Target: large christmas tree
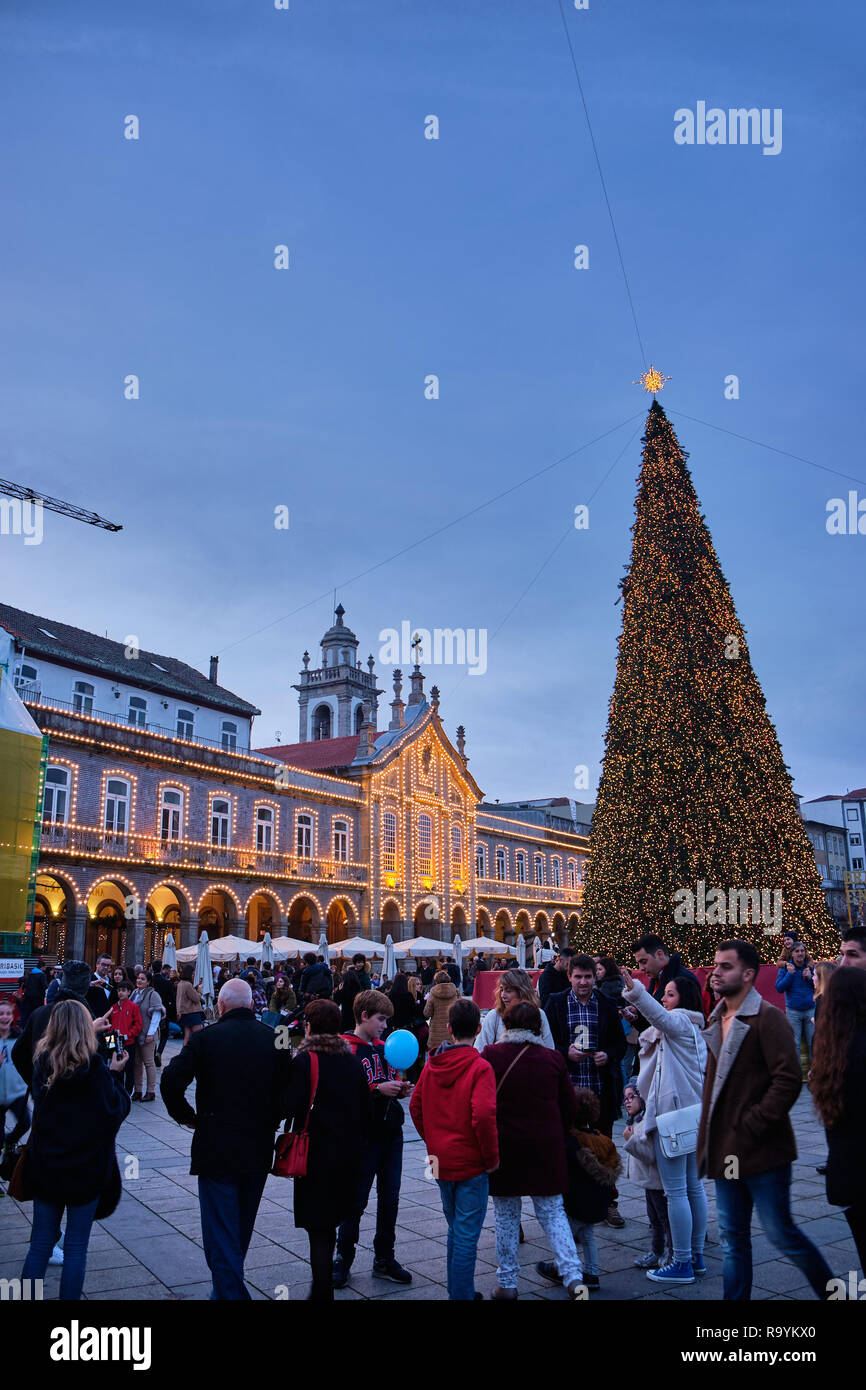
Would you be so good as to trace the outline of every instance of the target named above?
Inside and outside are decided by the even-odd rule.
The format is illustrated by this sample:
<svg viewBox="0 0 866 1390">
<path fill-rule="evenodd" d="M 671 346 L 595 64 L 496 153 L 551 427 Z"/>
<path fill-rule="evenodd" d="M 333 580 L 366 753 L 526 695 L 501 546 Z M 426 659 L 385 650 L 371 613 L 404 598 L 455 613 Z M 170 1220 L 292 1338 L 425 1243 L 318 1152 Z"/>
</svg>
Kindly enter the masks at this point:
<svg viewBox="0 0 866 1390">
<path fill-rule="evenodd" d="M 684 455 L 662 407 L 654 400 L 648 415 L 636 506 L 631 565 L 622 583 L 623 623 L 577 941 L 581 948 L 630 959 L 629 945 L 645 930 L 657 932 L 693 965 L 711 963 L 717 942 L 732 935 L 751 940 L 767 962 L 780 951 L 780 929 L 796 928 L 815 957 L 836 953 L 839 936 L 827 911 L 812 851 L 799 813 L 776 733 L 750 661 L 746 640 L 699 505 Z"/>
</svg>

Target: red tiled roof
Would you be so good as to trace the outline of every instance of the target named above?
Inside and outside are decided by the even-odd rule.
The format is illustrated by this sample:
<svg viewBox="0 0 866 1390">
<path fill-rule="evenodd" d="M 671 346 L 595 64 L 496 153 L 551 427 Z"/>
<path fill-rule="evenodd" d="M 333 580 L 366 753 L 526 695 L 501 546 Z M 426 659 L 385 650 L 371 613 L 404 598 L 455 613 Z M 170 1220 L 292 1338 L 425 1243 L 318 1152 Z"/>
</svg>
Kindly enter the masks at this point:
<svg viewBox="0 0 866 1390">
<path fill-rule="evenodd" d="M 275 759 L 290 766 L 312 771 L 344 767 L 352 762 L 357 752 L 359 741 L 359 735 L 355 735 L 290 744 L 279 744 L 274 747 L 253 750 L 256 752 Z"/>
<path fill-rule="evenodd" d="M 859 788 L 851 791 L 845 794 L 844 798 L 839 798 L 846 800 L 862 800 L 866 799 L 866 788 Z"/>
</svg>

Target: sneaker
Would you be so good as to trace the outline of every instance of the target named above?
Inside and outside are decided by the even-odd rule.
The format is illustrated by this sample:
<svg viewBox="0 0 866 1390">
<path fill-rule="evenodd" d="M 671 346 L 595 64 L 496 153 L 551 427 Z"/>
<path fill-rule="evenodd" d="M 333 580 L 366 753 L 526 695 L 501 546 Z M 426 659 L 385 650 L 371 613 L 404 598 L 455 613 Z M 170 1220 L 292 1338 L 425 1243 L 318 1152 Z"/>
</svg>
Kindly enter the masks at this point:
<svg viewBox="0 0 866 1390">
<path fill-rule="evenodd" d="M 600 1287 L 600 1280 L 598 1274 L 584 1272 L 583 1277 L 583 1282 L 588 1290 L 598 1290 Z"/>
<path fill-rule="evenodd" d="M 144 1102 L 155 1102 L 156 1097 L 154 1092 L 148 1092 L 140 1098 L 144 1104 Z"/>
<path fill-rule="evenodd" d="M 507 1288 L 497 1285 L 491 1293 L 491 1299 L 497 1301 L 511 1301 L 518 1299 L 518 1290 L 515 1288 Z"/>
<path fill-rule="evenodd" d="M 332 1284 L 335 1289 L 339 1289 L 345 1287 L 348 1281 L 351 1265 L 346 1261 L 342 1255 L 337 1254 L 334 1260 L 332 1270 Z"/>
<path fill-rule="evenodd" d="M 693 1254 L 691 1263 L 693 1272 L 696 1277 L 705 1276 L 707 1272 L 707 1267 L 704 1258 L 702 1254 L 698 1255 Z"/>
<path fill-rule="evenodd" d="M 609 1208 L 605 1222 L 607 1226 L 617 1229 L 625 1227 L 625 1220 L 619 1213 L 617 1203 L 612 1203 Z"/>
<path fill-rule="evenodd" d="M 476 1291 L 473 1296 L 473 1301 L 484 1301 L 484 1295 L 481 1291 Z"/>
<path fill-rule="evenodd" d="M 142 1093 L 134 1091 L 131 1095 L 131 1100 L 134 1102 L 138 1102 L 142 1101 Z"/>
<path fill-rule="evenodd" d="M 542 1277 L 555 1284 L 562 1284 L 562 1277 L 557 1271 L 555 1263 L 551 1261 L 540 1261 L 535 1264 L 536 1270 Z"/>
<path fill-rule="evenodd" d="M 402 1266 L 393 1258 L 386 1260 L 374 1260 L 372 1273 L 377 1277 L 384 1278 L 399 1284 L 407 1285 L 412 1282 L 412 1274 Z"/>
<path fill-rule="evenodd" d="M 648 1252 L 647 1254 L 634 1260 L 634 1265 L 636 1268 L 646 1270 L 658 1268 L 664 1261 L 663 1255 L 652 1252 Z"/>
<path fill-rule="evenodd" d="M 61 1245 L 57 1244 L 54 1248 L 48 1262 L 50 1265 L 59 1266 L 64 1264 L 64 1252 Z"/>
<path fill-rule="evenodd" d="M 695 1278 L 691 1263 L 676 1263 L 672 1262 L 659 1269 L 648 1271 L 647 1278 L 656 1282 L 667 1284 L 692 1284 Z"/>
<path fill-rule="evenodd" d="M 567 1290 L 569 1297 L 572 1301 L 585 1301 L 585 1294 L 591 1286 L 588 1276 L 584 1276 L 581 1280 L 575 1280 L 567 1286 Z"/>
</svg>

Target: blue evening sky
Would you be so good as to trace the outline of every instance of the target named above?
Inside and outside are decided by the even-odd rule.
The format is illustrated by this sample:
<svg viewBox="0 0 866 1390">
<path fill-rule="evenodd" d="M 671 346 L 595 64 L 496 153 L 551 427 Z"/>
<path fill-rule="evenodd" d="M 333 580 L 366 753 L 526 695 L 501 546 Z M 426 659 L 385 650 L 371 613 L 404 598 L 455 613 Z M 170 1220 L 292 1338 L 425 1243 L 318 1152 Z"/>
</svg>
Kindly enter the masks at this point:
<svg viewBox="0 0 866 1390">
<path fill-rule="evenodd" d="M 556 0 L 295 0 L 282 12 L 269 0 L 150 0 L 149 4 L 4 0 L 0 21 L 3 216 L 0 220 L 0 473 L 123 522 L 117 536 L 47 513 L 42 546 L 0 537 L 0 592 L 7 602 L 187 660 L 202 669 L 220 652 L 220 682 L 262 707 L 255 743 L 297 739 L 296 679 L 305 646 L 316 658 L 336 587 L 366 659 L 387 627 L 487 629 L 487 674 L 432 667 L 448 732 L 465 723 L 471 769 L 489 798 L 594 794 L 621 625 L 616 586 L 628 559 L 641 426 L 649 401 L 631 382 L 643 368 Z M 864 536 L 828 536 L 826 501 L 866 487 L 862 442 L 863 14 L 849 4 L 780 0 L 693 4 L 563 0 L 649 359 L 673 377 L 662 398 L 680 436 L 797 789 L 809 797 L 866 783 L 863 612 Z M 783 149 L 674 144 L 674 110 L 697 105 L 783 109 Z M 609 430 L 608 437 L 430 540 L 423 537 Z M 686 414 L 865 480 L 853 483 L 683 418 Z M 591 500 L 589 530 L 573 530 L 574 506 Z M 590 791 L 573 791 L 574 767 L 590 767 Z M 290 246 L 290 270 L 274 270 L 274 246 Z M 140 376 L 141 400 L 123 399 L 128 373 Z M 589 270 L 573 269 L 575 245 L 589 246 Z M 140 117 L 140 140 L 122 138 L 128 114 Z M 739 376 L 740 399 L 724 399 L 727 375 Z M 290 508 L 290 530 L 274 529 L 277 506 Z M 424 139 L 426 116 L 439 117 L 440 139 Z M 427 375 L 439 376 L 439 400 L 424 399 Z"/>
</svg>

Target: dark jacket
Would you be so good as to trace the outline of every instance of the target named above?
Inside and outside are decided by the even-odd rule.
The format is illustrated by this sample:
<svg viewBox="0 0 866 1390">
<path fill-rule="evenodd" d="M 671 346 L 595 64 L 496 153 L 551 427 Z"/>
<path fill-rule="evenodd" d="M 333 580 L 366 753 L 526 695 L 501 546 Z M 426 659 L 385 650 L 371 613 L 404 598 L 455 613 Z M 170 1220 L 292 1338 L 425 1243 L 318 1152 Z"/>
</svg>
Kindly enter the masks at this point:
<svg viewBox="0 0 866 1390">
<path fill-rule="evenodd" d="M 723 1050 L 720 1018 L 724 1000 L 714 1010 L 704 1034 L 708 1050 L 697 1151 L 700 1175 L 718 1179 L 729 1176 L 730 1156 L 738 1157 L 738 1177 L 752 1177 L 793 1162 L 798 1155 L 789 1113 L 801 1090 L 801 1066 L 791 1026 L 780 1009 L 767 1003 L 753 987 L 734 1018 Z"/>
<path fill-rule="evenodd" d="M 459 967 L 453 961 L 445 963 L 444 968 L 452 982 L 457 988 L 459 992 L 462 992 L 462 973 Z"/>
<path fill-rule="evenodd" d="M 377 1141 L 400 1132 L 405 1118 L 403 1109 L 399 1100 L 384 1096 L 377 1088 L 382 1082 L 400 1080 L 400 1073 L 386 1061 L 384 1042 L 366 1043 L 353 1032 L 342 1035 L 343 1040 L 351 1054 L 356 1057 L 362 1066 L 370 1094 L 372 1109 L 368 1134 L 371 1141 Z"/>
<path fill-rule="evenodd" d="M 605 1220 L 610 1206 L 616 1199 L 616 1180 L 623 1169 L 613 1142 L 594 1130 L 579 1130 L 573 1127 L 566 1139 L 569 1186 L 564 1198 L 565 1212 L 573 1219 L 594 1225 Z"/>
<path fill-rule="evenodd" d="M 318 1055 L 319 1075 L 316 1096 L 310 1118 L 310 1140 L 307 1177 L 294 1179 L 294 1215 L 296 1228 L 332 1229 L 355 1214 L 363 1142 L 369 1130 L 372 1111 L 370 1095 L 362 1064 L 352 1055 L 343 1038 L 332 1035 L 316 1035 L 302 1043 L 292 1067 L 291 1081 L 286 1100 L 287 1129 L 303 1130 L 310 1094 L 310 1052 Z"/>
<path fill-rule="evenodd" d="M 71 1076 L 57 1080 L 50 1088 L 44 1086 L 45 1066 L 43 1059 L 38 1059 L 32 1083 L 34 1114 L 24 1167 L 24 1188 L 27 1200 L 36 1197 L 57 1205 L 83 1205 L 113 1190 L 119 1200 L 120 1181 L 115 1152 L 115 1137 L 132 1104 L 123 1086 L 123 1072 L 111 1073 L 100 1055 L 96 1054 Z M 110 1214 L 104 1204 L 99 1216 Z"/>
<path fill-rule="evenodd" d="M 173 1010 L 173 992 L 171 982 L 160 973 L 154 975 L 152 981 L 152 987 L 156 992 L 160 999 L 166 1012 L 163 1017 L 165 1021 L 171 1017 Z"/>
<path fill-rule="evenodd" d="M 92 982 L 86 993 L 85 1000 L 94 1018 L 104 1016 L 117 1001 L 117 991 L 110 979 L 107 983 L 108 991 L 107 995 L 102 985 Z"/>
<path fill-rule="evenodd" d="M 600 1127 L 603 1131 L 609 1130 L 619 1112 L 622 1089 L 622 1080 L 620 1062 L 626 1051 L 625 1035 L 618 1012 L 605 997 L 593 994 L 598 1008 L 599 1050 L 608 1054 L 608 1061 L 600 1070 L 602 1081 Z M 545 1007 L 555 1046 L 568 1064 L 568 1051 L 573 1041 L 568 1022 L 567 992 L 561 991 L 550 996 Z"/>
<path fill-rule="evenodd" d="M 569 978 L 566 972 L 558 970 L 553 962 L 547 962 L 539 978 L 537 987 L 541 1004 L 544 1008 L 548 999 L 552 995 L 567 990 L 570 986 Z"/>
<path fill-rule="evenodd" d="M 190 1040 L 162 1073 L 160 1091 L 169 1115 L 179 1123 L 194 1125 L 190 1174 L 239 1176 L 244 1174 L 268 1172 L 272 1166 L 275 1131 L 285 1115 L 285 1102 L 291 1078 L 291 1062 L 288 1050 L 276 1047 L 274 1031 L 256 1020 L 251 1010 L 242 1007 L 227 1011 L 216 1024 L 191 1035 Z M 196 1111 L 186 1099 L 185 1092 L 194 1079 L 196 1083 Z"/>
<path fill-rule="evenodd" d="M 859 1031 L 853 1038 L 845 1070 L 843 1106 L 841 1117 L 827 1130 L 828 1149 L 826 1183 L 827 1201 L 834 1205 L 863 1207 L 863 1163 L 866 1149 L 866 1033 Z"/>
<path fill-rule="evenodd" d="M 21 1035 L 16 1042 L 12 1056 L 15 1067 L 26 1082 L 30 1084 L 33 1072 L 33 1057 L 37 1043 L 47 1028 L 51 1011 L 55 1004 L 64 1000 L 74 1000 L 80 1003 L 88 1003 L 84 997 L 61 987 L 58 990 L 52 1003 L 44 1005 L 34 1011 L 29 1017 Z M 103 1015 L 108 1009 L 102 1009 Z"/>
<path fill-rule="evenodd" d="M 566 1193 L 569 1184 L 566 1157 L 566 1131 L 576 1121 L 577 1105 L 567 1069 L 560 1053 L 542 1046 L 538 1037 L 516 1029 L 508 1034 L 509 1040 L 485 1048 L 481 1055 L 493 1068 L 499 1088 L 496 1097 L 500 1167 L 490 1175 L 490 1194 L 498 1196 L 548 1196 Z M 522 1051 L 526 1048 L 506 1077 L 505 1073 Z"/>
<path fill-rule="evenodd" d="M 349 1032 L 353 1031 L 356 1023 L 354 1016 L 353 1003 L 358 993 L 371 989 L 369 974 L 352 967 L 345 973 L 337 1001 L 341 1009 L 342 1021 L 341 1025 L 344 1031 Z"/>
<path fill-rule="evenodd" d="M 679 953 L 673 952 L 670 956 L 667 964 L 656 979 L 647 986 L 649 993 L 660 1002 L 667 984 L 670 980 L 682 977 L 687 977 L 695 980 L 699 985 L 698 977 L 686 967 Z"/>
<path fill-rule="evenodd" d="M 300 993 L 308 998 L 323 997 L 330 998 L 333 991 L 333 978 L 329 966 L 323 961 L 319 961 L 314 965 L 305 967 L 301 975 L 300 984 Z"/>
</svg>

